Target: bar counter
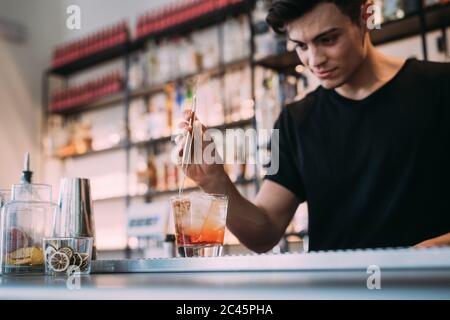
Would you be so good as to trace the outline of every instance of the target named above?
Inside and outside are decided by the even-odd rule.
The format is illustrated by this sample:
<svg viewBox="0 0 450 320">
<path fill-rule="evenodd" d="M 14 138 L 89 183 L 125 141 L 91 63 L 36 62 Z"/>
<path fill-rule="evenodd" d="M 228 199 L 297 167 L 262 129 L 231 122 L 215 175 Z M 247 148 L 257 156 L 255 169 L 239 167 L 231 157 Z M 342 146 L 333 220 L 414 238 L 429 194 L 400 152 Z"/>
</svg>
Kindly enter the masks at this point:
<svg viewBox="0 0 450 320">
<path fill-rule="evenodd" d="M 0 276 L 0 299 L 153 299 L 176 300 L 230 300 L 325 299 L 450 299 L 450 248 L 438 249 L 402 249 L 324 252 L 301 254 L 228 256 L 219 258 L 151 259 L 116 261 L 97 261 L 93 264 L 92 275 L 81 276 L 77 286 L 75 280 L 68 286 L 68 277 L 32 276 L 13 277 L 9 276 Z M 372 281 L 378 269 L 380 282 Z"/>
</svg>

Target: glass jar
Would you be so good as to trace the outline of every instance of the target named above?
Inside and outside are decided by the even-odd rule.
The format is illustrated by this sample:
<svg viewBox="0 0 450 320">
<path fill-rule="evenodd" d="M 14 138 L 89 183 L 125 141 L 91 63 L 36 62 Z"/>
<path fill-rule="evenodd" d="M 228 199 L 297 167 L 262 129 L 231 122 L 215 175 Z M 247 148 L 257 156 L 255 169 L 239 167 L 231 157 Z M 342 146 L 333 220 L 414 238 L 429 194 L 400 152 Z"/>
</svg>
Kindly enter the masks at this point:
<svg viewBox="0 0 450 320">
<path fill-rule="evenodd" d="M 2 209 L 1 218 L 1 252 L 0 259 L 1 261 L 2 275 L 9 275 L 44 274 L 44 257 L 42 245 L 43 238 L 51 235 L 53 221 L 58 206 L 51 202 L 52 197 L 51 192 L 51 186 L 39 184 L 20 184 L 12 186 L 12 198 L 10 202 L 6 203 Z"/>
<path fill-rule="evenodd" d="M 7 189 L 0 189 L 0 210 L 9 200 L 10 202 L 11 194 L 11 190 Z"/>
</svg>

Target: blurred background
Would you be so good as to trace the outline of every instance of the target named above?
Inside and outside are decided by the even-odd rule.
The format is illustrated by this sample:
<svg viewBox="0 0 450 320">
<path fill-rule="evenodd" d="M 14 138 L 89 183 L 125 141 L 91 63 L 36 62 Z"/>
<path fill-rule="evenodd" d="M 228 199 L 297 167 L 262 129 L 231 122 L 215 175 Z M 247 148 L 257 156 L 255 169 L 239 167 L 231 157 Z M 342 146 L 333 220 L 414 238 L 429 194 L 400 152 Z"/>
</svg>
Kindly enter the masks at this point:
<svg viewBox="0 0 450 320">
<path fill-rule="evenodd" d="M 170 160 L 172 147 L 171 134 L 184 109 L 191 106 L 195 87 L 198 98 L 198 116 L 204 124 L 222 131 L 233 128 L 271 129 L 281 109 L 302 98 L 317 87 L 317 81 L 304 69 L 284 36 L 275 35 L 264 22 L 271 0 L 126 0 L 0 0 L 0 189 L 8 188 L 20 178 L 24 152 L 31 152 L 34 182 L 51 184 L 56 202 L 60 179 L 63 175 L 90 178 L 94 202 L 97 245 L 100 258 L 147 257 L 166 256 L 174 232 L 168 199 L 178 191 L 182 174 Z M 384 53 L 405 58 L 414 57 L 422 60 L 450 61 L 450 4 L 448 0 L 379 0 L 374 2 L 381 9 L 374 15 L 381 28 L 370 31 L 372 40 Z M 254 165 L 258 150 L 265 150 L 268 139 L 259 139 L 253 149 L 240 142 L 235 147 L 245 155 L 245 162 L 226 166 L 226 170 L 241 192 L 251 199 L 256 193 L 266 170 L 262 165 Z M 284 238 L 274 251 L 295 251 L 307 249 L 307 204 L 302 204 Z M 243 253 L 247 250 L 227 231 L 225 253 Z M 187 191 L 196 190 L 192 181 L 186 181 Z"/>
</svg>

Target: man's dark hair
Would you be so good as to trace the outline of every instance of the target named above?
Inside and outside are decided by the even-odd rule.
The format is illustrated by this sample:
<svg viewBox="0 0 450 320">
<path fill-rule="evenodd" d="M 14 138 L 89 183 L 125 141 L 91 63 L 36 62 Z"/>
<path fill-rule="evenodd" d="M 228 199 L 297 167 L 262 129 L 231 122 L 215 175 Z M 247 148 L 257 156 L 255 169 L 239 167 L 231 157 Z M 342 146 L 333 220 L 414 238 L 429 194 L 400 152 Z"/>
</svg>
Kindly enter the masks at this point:
<svg viewBox="0 0 450 320">
<path fill-rule="evenodd" d="M 341 12 L 349 17 L 353 23 L 358 24 L 361 16 L 361 6 L 368 1 L 366 0 L 274 0 L 272 6 L 266 19 L 267 23 L 272 27 L 275 32 L 282 33 L 286 31 L 286 25 L 291 22 L 307 13 L 313 9 L 318 5 L 322 3 L 334 3 L 339 8 Z"/>
</svg>

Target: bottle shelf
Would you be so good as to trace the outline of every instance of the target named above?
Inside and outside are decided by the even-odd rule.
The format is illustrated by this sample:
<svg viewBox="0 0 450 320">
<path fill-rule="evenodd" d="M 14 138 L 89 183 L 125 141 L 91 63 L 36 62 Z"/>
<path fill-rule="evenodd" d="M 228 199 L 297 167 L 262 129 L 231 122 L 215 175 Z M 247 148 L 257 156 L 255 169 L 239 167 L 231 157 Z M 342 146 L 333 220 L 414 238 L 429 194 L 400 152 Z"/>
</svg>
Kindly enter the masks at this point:
<svg viewBox="0 0 450 320">
<path fill-rule="evenodd" d="M 170 136 L 164 136 L 158 138 L 142 141 L 137 142 L 133 142 L 128 145 L 124 143 L 108 148 L 96 150 L 91 150 L 85 153 L 80 154 L 76 154 L 65 156 L 53 156 L 56 158 L 63 160 L 74 158 L 78 158 L 90 156 L 108 152 L 111 152 L 120 150 L 125 149 L 129 146 L 130 147 L 136 147 L 138 148 L 147 147 L 151 145 L 163 143 L 170 142 L 172 137 Z M 229 123 L 222 124 L 217 126 L 212 126 L 208 128 L 214 129 L 223 130 L 240 127 L 249 126 L 254 123 L 254 118 L 249 118 L 251 119 L 246 119 Z"/>
<path fill-rule="evenodd" d="M 152 85 L 147 87 L 142 88 L 131 91 L 130 96 L 132 99 L 144 96 L 147 96 L 163 91 L 166 86 L 171 83 L 179 82 L 183 82 L 197 76 L 204 76 L 209 78 L 223 76 L 227 70 L 238 68 L 242 68 L 246 66 L 250 65 L 250 57 L 245 57 L 240 59 L 211 68 L 203 70 L 198 71 L 198 72 L 182 76 L 169 80 L 165 81 L 164 83 Z"/>
<path fill-rule="evenodd" d="M 126 148 L 126 144 L 123 143 L 118 145 L 109 147 L 109 148 L 94 150 L 90 150 L 84 153 L 68 155 L 66 156 L 60 156 L 56 155 L 53 157 L 62 160 L 72 159 L 85 157 L 93 155 L 96 155 L 104 153 L 117 151 L 122 150 Z"/>
<path fill-rule="evenodd" d="M 190 74 L 166 81 L 165 83 L 154 85 L 131 91 L 130 96 L 132 99 L 151 95 L 163 91 L 166 85 L 174 82 L 185 81 L 196 76 L 217 77 L 224 75 L 227 70 L 244 67 L 250 65 L 250 57 L 246 57 L 212 68 L 203 70 L 196 73 Z M 67 116 L 78 114 L 87 111 L 97 110 L 99 109 L 106 108 L 112 105 L 124 102 L 126 91 L 122 90 L 116 93 L 99 98 L 87 103 L 64 109 L 58 110 L 50 111 L 51 114 L 57 114 Z"/>
<path fill-rule="evenodd" d="M 217 24 L 224 21 L 229 17 L 248 12 L 252 7 L 255 0 L 237 0 L 232 3 L 220 9 L 211 11 L 207 13 L 157 32 L 147 34 L 137 39 L 129 40 L 116 46 L 107 48 L 94 54 L 84 57 L 72 62 L 56 67 L 49 68 L 47 73 L 51 75 L 66 76 L 76 73 L 94 66 L 98 64 L 107 62 L 120 57 L 124 57 L 128 54 L 144 49 L 148 40 L 153 39 L 159 39 L 173 35 L 182 36 L 187 34 L 193 31 Z"/>
<path fill-rule="evenodd" d="M 295 51 L 290 51 L 275 55 L 273 55 L 259 59 L 255 63 L 256 65 L 271 69 L 280 72 L 288 72 L 296 67 L 300 62 L 299 58 Z"/>
<path fill-rule="evenodd" d="M 214 129 L 223 130 L 235 128 L 239 127 L 243 127 L 252 125 L 254 122 L 254 118 L 249 118 L 251 119 L 246 119 L 238 121 L 222 124 L 221 125 L 208 127 L 210 129 Z M 158 138 L 143 141 L 135 142 L 133 142 L 130 146 L 140 148 L 145 147 L 149 147 L 147 146 L 161 143 L 165 143 L 171 141 L 172 136 L 166 136 Z"/>
<path fill-rule="evenodd" d="M 107 62 L 116 59 L 120 57 L 125 57 L 129 50 L 130 46 L 130 40 L 117 46 L 106 48 L 106 49 L 96 53 L 79 59 L 70 63 L 49 69 L 47 74 L 62 76 L 67 76 L 76 73 L 94 66 L 98 64 Z"/>
<path fill-rule="evenodd" d="M 94 202 L 114 201 L 117 200 L 124 200 L 129 197 L 131 199 L 145 198 L 146 201 L 151 202 L 153 197 L 172 195 L 176 194 L 180 191 L 177 189 L 170 189 L 168 190 L 152 190 L 144 194 L 129 195 L 129 196 L 125 195 L 121 195 L 101 198 L 93 199 Z M 237 180 L 233 182 L 234 185 L 239 186 L 243 186 L 248 185 L 254 183 L 256 178 L 248 179 L 242 178 Z M 184 189 L 184 192 L 189 192 L 199 190 L 199 187 L 188 187 Z"/>
<path fill-rule="evenodd" d="M 206 13 L 172 26 L 166 28 L 160 31 L 148 33 L 144 36 L 137 39 L 131 44 L 131 51 L 142 50 L 145 46 L 146 42 L 150 39 L 159 39 L 174 35 L 181 36 L 188 34 L 192 31 L 208 27 L 209 26 L 221 23 L 231 16 L 242 14 L 248 12 L 252 7 L 255 0 L 235 0 L 229 2 L 235 2 L 223 7 Z"/>
<path fill-rule="evenodd" d="M 119 92 L 99 98 L 87 103 L 64 109 L 60 110 L 50 111 L 51 114 L 57 114 L 66 116 L 78 114 L 87 111 L 99 110 L 100 109 L 110 107 L 111 105 L 118 104 L 124 101 L 125 97 L 125 90 L 118 91 Z"/>
<path fill-rule="evenodd" d="M 150 201 L 154 197 L 167 195 L 176 194 L 180 191 L 177 189 L 173 189 L 171 190 L 167 190 L 159 191 L 155 190 L 148 192 L 145 196 L 148 201 Z M 256 178 L 251 179 L 247 179 L 243 178 L 242 179 L 238 179 L 235 181 L 233 181 L 233 184 L 237 186 L 241 186 L 250 184 L 254 183 Z M 184 189 L 184 192 L 188 192 L 193 191 L 199 189 L 199 187 L 189 187 Z"/>
<path fill-rule="evenodd" d="M 381 25 L 380 30 L 371 30 L 371 38 L 374 44 L 375 45 L 379 45 L 413 36 L 419 34 L 421 31 L 420 13 L 415 13 L 409 15 L 402 19 L 387 22 Z M 448 27 L 450 24 L 450 4 L 440 4 L 425 8 L 426 32 L 432 31 L 441 28 Z"/>
</svg>

